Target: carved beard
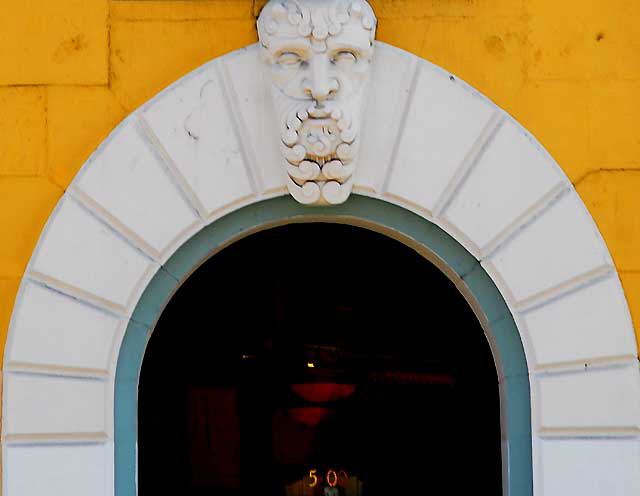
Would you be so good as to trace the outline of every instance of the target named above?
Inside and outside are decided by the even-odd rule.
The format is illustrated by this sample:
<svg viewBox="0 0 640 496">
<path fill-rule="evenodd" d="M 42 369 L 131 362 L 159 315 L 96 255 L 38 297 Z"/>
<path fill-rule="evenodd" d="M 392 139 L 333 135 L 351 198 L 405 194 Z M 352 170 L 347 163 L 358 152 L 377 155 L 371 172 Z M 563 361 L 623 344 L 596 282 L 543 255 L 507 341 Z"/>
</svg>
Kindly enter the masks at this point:
<svg viewBox="0 0 640 496">
<path fill-rule="evenodd" d="M 274 88 L 274 97 L 277 108 L 282 110 L 280 115 L 282 150 L 288 175 L 287 184 L 290 194 L 299 202 L 307 205 L 338 204 L 344 202 L 350 194 L 353 184 L 353 176 L 359 143 L 358 136 L 359 117 L 337 101 L 326 101 L 321 108 L 311 100 L 293 101 Z"/>
</svg>

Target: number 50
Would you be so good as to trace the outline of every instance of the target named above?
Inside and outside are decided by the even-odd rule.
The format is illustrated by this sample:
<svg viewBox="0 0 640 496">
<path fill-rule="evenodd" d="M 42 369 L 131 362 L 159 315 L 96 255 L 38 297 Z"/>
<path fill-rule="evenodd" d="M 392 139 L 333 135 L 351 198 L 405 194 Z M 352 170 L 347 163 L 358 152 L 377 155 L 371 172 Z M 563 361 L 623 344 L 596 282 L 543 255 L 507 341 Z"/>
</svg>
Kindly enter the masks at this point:
<svg viewBox="0 0 640 496">
<path fill-rule="evenodd" d="M 326 475 L 326 480 L 329 486 L 332 487 L 336 486 L 339 480 L 341 479 L 344 484 L 349 479 L 347 474 L 344 470 L 340 470 L 337 474 L 334 469 L 329 469 Z M 309 475 L 310 483 L 307 485 L 310 487 L 315 487 L 318 483 L 319 480 L 316 474 L 318 470 L 314 469 L 310 469 Z"/>
</svg>

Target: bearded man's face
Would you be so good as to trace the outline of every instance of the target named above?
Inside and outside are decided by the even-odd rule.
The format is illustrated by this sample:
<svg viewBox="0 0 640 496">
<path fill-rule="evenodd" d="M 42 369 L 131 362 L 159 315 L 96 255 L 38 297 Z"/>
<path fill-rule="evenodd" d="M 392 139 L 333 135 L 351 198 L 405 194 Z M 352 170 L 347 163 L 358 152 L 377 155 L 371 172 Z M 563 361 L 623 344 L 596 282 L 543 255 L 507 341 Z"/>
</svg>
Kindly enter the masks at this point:
<svg viewBox="0 0 640 496">
<path fill-rule="evenodd" d="M 366 86 L 371 68 L 376 19 L 370 7 L 364 0 L 271 0 L 260 15 L 258 26 L 263 52 L 272 80 L 272 91 L 276 110 L 278 114 L 283 155 L 288 174 L 288 186 L 292 196 L 303 204 L 335 204 L 344 202 L 351 191 L 360 136 L 359 131 Z"/>
</svg>

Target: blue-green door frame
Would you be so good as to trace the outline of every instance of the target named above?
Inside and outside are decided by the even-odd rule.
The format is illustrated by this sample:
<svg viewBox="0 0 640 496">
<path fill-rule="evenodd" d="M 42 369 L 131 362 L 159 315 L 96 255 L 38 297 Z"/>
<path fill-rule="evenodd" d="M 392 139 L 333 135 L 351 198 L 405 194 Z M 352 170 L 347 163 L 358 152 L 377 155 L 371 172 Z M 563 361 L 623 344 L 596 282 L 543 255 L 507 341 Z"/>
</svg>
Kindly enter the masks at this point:
<svg viewBox="0 0 640 496">
<path fill-rule="evenodd" d="M 389 233 L 438 260 L 440 266 L 448 268 L 447 275 L 465 288 L 463 292 L 483 323 L 493 352 L 500 382 L 504 493 L 510 496 L 532 496 L 531 421 L 530 394 L 527 363 L 517 327 L 502 296 L 479 262 L 454 239 L 434 224 L 405 209 L 386 202 L 353 194 L 343 205 L 323 208 L 303 207 L 288 196 L 262 201 L 239 209 L 210 224 L 183 244 L 154 276 L 142 295 L 133 313 L 122 342 L 117 363 L 114 404 L 115 468 L 115 496 L 133 496 L 137 494 L 136 469 L 138 379 L 146 346 L 156 323 L 166 304 L 184 280 L 205 261 L 224 247 L 249 234 L 278 225 L 294 222 L 337 222 L 358 225 Z M 464 446 L 460 446 L 459 452 L 464 454 Z M 464 474 L 464 464 L 459 468 Z"/>
</svg>

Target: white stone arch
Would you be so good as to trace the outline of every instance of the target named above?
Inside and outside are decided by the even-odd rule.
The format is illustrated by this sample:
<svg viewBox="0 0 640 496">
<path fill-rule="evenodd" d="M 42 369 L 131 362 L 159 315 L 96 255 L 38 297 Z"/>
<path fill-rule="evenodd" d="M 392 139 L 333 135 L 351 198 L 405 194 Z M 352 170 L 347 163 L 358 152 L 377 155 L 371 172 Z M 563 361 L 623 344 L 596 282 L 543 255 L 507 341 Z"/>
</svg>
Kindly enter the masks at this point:
<svg viewBox="0 0 640 496">
<path fill-rule="evenodd" d="M 273 128 L 270 99 L 255 44 L 208 63 L 182 79 L 128 117 L 94 153 L 66 191 L 46 225 L 23 278 L 12 317 L 5 353 L 2 432 L 4 495 L 113 495 L 113 403 L 114 377 L 120 344 L 135 303 L 157 269 L 187 238 L 221 216 L 246 205 L 286 193 L 277 136 Z M 636 495 L 640 490 L 640 385 L 636 343 L 624 295 L 610 255 L 592 219 L 565 175 L 539 144 L 507 114 L 454 76 L 408 53 L 382 43 L 377 44 L 355 192 L 405 207 L 442 227 L 477 258 L 495 282 L 513 313 L 527 356 L 531 385 L 534 487 L 535 495 Z"/>
</svg>

